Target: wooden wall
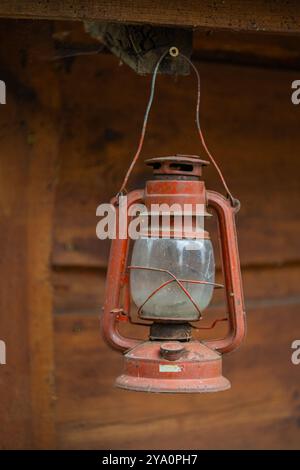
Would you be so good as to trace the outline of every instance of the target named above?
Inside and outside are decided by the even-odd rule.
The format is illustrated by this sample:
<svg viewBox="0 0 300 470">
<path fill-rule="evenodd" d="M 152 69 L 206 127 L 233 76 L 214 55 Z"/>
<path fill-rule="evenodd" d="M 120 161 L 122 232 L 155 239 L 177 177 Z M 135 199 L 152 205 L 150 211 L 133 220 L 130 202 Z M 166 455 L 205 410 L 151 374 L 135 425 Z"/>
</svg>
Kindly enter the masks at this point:
<svg viewBox="0 0 300 470">
<path fill-rule="evenodd" d="M 6 81 L 8 92 L 7 105 L 0 107 L 0 212 L 1 228 L 0 339 L 7 341 L 7 365 L 0 367 L 1 413 L 0 448 L 124 448 L 199 448 L 203 449 L 300 448 L 300 368 L 291 364 L 291 342 L 300 337 L 299 296 L 299 195 L 300 107 L 293 106 L 290 99 L 291 82 L 299 77 L 299 73 L 287 67 L 240 65 L 213 61 L 213 51 L 197 64 L 201 72 L 202 84 L 201 122 L 211 150 L 216 155 L 233 192 L 243 203 L 237 222 L 248 319 L 248 337 L 239 351 L 224 358 L 224 373 L 232 381 L 232 390 L 218 394 L 183 396 L 147 395 L 113 389 L 114 378 L 121 372 L 122 358 L 103 343 L 99 333 L 99 314 L 103 299 L 108 244 L 96 238 L 96 206 L 115 194 L 136 147 L 149 90 L 149 77 L 139 77 L 109 54 L 81 56 L 53 61 L 63 40 L 81 44 L 89 42 L 80 24 L 1 20 L 0 78 Z M 195 77 L 175 79 L 161 76 L 159 81 L 143 157 L 180 153 L 202 153 L 194 128 Z M 141 158 L 132 179 L 132 187 L 143 184 L 146 174 Z M 223 189 L 211 167 L 205 174 L 208 188 Z M 262 54 L 274 49 L 274 38 L 261 36 Z M 209 318 L 220 313 L 223 303 L 219 297 L 207 314 Z M 243 44 L 243 36 L 226 34 L 228 43 Z M 284 52 L 280 48 L 280 63 L 284 62 Z M 205 43 L 209 51 L 209 39 L 205 36 Z M 195 43 L 202 44 L 199 34 Z"/>
</svg>

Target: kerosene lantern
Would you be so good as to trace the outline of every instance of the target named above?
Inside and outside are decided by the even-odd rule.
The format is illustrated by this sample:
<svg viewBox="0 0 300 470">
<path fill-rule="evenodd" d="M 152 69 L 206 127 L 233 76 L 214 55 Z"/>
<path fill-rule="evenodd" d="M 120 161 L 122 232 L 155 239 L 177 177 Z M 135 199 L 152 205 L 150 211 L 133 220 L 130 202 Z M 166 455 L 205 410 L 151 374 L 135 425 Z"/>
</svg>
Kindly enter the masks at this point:
<svg viewBox="0 0 300 470">
<path fill-rule="evenodd" d="M 145 162 L 152 167 L 153 175 L 143 189 L 133 190 L 127 194 L 128 215 L 132 206 L 137 203 L 145 205 L 147 222 L 135 241 L 130 241 L 129 236 L 121 238 L 116 230 L 117 238 L 112 240 L 108 267 L 105 300 L 101 321 L 101 327 L 104 338 L 111 347 L 124 353 L 124 371 L 116 380 L 117 387 L 134 391 L 184 393 L 221 391 L 230 388 L 230 383 L 222 374 L 222 354 L 233 351 L 240 345 L 245 333 L 245 314 L 235 222 L 236 204 L 234 199 L 206 189 L 202 176 L 203 168 L 209 163 L 196 156 L 176 155 L 149 159 Z M 213 214 L 217 216 L 221 258 L 226 298 L 228 331 L 224 338 L 203 341 L 193 338 L 192 326 L 202 318 L 203 312 L 210 303 L 215 288 L 221 287 L 215 280 L 215 266 L 213 249 L 209 234 L 200 221 Z M 141 320 L 148 322 L 149 336 L 147 341 L 123 337 L 118 328 L 120 321 L 132 322 L 130 310 L 132 302 L 137 306 L 137 313 Z M 174 206 L 185 215 L 188 207 L 187 224 L 177 224 Z M 197 125 L 205 149 L 211 159 L 215 163 L 204 142 L 198 118 Z M 114 201 L 118 221 L 119 203 L 119 193 Z M 152 83 L 153 91 L 157 70 L 162 57 L 156 67 Z M 129 259 L 129 244 L 133 242 L 131 259 Z M 144 134 L 148 113 L 146 113 L 141 142 Z M 197 74 L 200 92 L 200 81 L 195 67 L 191 64 Z M 134 163 L 141 149 L 140 144 Z"/>
</svg>

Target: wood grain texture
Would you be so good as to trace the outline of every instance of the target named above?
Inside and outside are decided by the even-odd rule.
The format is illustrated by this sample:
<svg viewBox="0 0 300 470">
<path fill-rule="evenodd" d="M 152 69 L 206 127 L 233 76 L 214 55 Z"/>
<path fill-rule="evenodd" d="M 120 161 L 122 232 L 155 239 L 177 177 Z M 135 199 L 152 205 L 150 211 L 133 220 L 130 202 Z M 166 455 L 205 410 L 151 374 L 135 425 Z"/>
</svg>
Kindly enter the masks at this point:
<svg viewBox="0 0 300 470">
<path fill-rule="evenodd" d="M 64 269 L 54 270 L 52 277 L 52 283 L 54 291 L 54 313 L 58 315 L 65 314 L 99 315 L 104 302 L 105 282 L 105 270 L 62 268 Z M 275 305 L 294 304 L 300 303 L 299 286 L 300 270 L 300 266 L 297 264 L 293 266 L 274 267 L 244 268 L 242 272 L 247 311 L 255 309 L 259 307 L 267 307 L 271 308 Z M 219 310 L 224 307 L 225 300 L 223 290 L 216 290 L 211 305 L 208 310 Z M 218 269 L 217 276 L 218 282 L 222 282 L 222 275 Z"/>
<path fill-rule="evenodd" d="M 112 384 L 122 368 L 122 356 L 108 349 L 99 336 L 99 314 L 104 295 L 104 280 L 109 245 L 99 241 L 95 234 L 97 204 L 108 201 L 116 191 L 135 149 L 148 93 L 149 77 L 138 77 L 107 54 L 52 60 L 58 52 L 58 40 L 74 28 L 65 23 L 1 21 L 1 77 L 8 85 L 8 106 L 0 108 L 1 163 L 0 168 L 0 243 L 1 249 L 0 336 L 7 344 L 8 364 L 0 367 L 1 407 L 0 448 L 151 448 L 245 449 L 249 448 L 300 449 L 300 394 L 299 369 L 291 363 L 291 342 L 299 336 L 299 153 L 299 107 L 291 105 L 289 88 L 296 72 L 201 62 L 202 91 L 201 120 L 209 145 L 217 157 L 233 191 L 244 203 L 237 219 L 248 316 L 248 337 L 240 350 L 224 359 L 224 371 L 232 383 L 231 391 L 213 395 L 173 396 L 148 395 L 117 391 Z M 146 176 L 143 157 L 179 152 L 200 153 L 194 126 L 194 77 L 177 81 L 159 76 L 158 88 L 143 155 L 130 183 L 132 187 L 142 185 Z M 221 291 L 207 314 L 207 322 L 224 311 Z M 223 189 L 211 167 L 205 174 L 209 188 Z M 283 60 L 294 53 L 286 44 L 274 53 Z M 146 332 L 135 326 L 130 332 L 145 337 Z M 206 45 L 207 50 L 218 50 L 218 41 Z M 219 40 L 225 48 L 223 32 Z"/>
<path fill-rule="evenodd" d="M 242 203 L 242 209 L 236 217 L 242 266 L 289 263 L 299 259 L 298 222 L 300 216 L 299 177 L 299 162 L 296 157 L 300 152 L 299 129 L 300 108 L 292 105 L 290 98 L 291 83 L 296 78 L 293 71 L 280 71 L 216 64 L 199 63 L 202 81 L 201 123 L 209 147 L 217 159 L 233 193 Z M 149 90 L 149 77 L 139 77 L 127 68 L 120 66 L 114 57 L 106 55 L 100 57 L 78 58 L 67 73 L 61 68 L 60 79 L 64 101 L 64 132 L 61 144 L 61 174 L 58 189 L 54 239 L 53 264 L 59 266 L 106 267 L 109 243 L 98 241 L 94 234 L 98 220 L 95 214 L 98 204 L 109 201 L 118 190 L 122 179 L 136 148 Z M 145 157 L 182 153 L 198 154 L 205 157 L 197 137 L 194 122 L 195 98 L 195 80 L 193 76 L 175 80 L 160 75 L 143 152 L 130 181 L 129 188 L 142 187 L 150 172 L 146 170 L 143 161 Z M 214 170 L 211 166 L 205 170 L 206 187 L 224 191 Z"/>
<path fill-rule="evenodd" d="M 28 325 L 27 321 L 29 314 L 27 302 L 26 275 L 24 268 L 28 262 L 27 253 L 24 247 L 24 234 L 26 230 L 26 218 L 23 213 L 24 209 L 23 202 L 26 197 L 27 167 L 24 161 L 20 166 L 19 156 L 24 154 L 24 143 L 22 135 L 15 135 L 13 123 L 18 109 L 12 104 L 5 114 L 5 121 L 9 123 L 9 129 L 6 133 L 6 137 L 1 146 L 1 182 L 0 186 L 1 222 L 0 238 L 1 242 L 1 269 L 2 277 L 0 285 L 0 337 L 6 344 L 7 364 L 0 367 L 0 376 L 1 398 L 0 404 L 1 416 L 1 423 L 0 440 L 2 449 L 9 448 L 11 444 L 16 448 L 29 448 L 32 442 L 30 385 L 29 384 L 29 348 Z M 14 153 L 12 155 L 11 142 L 14 141 Z M 1 108 L 1 121 L 3 126 L 3 112 Z"/>
<path fill-rule="evenodd" d="M 52 291 L 49 260 L 51 252 L 55 187 L 57 176 L 57 145 L 59 137 L 56 114 L 59 104 L 54 75 L 41 61 L 34 61 L 28 69 L 23 54 L 15 54 L 14 30 L 4 26 L 1 30 L 1 44 L 6 43 L 6 48 L 1 47 L 2 78 L 6 80 L 8 92 L 7 105 L 1 107 L 1 213 L 1 296 L 0 335 L 7 343 L 7 364 L 1 368 L 1 413 L 0 448 L 46 448 L 55 447 L 55 430 L 53 417 L 54 391 Z M 24 52 L 29 50 L 31 41 L 38 40 L 42 28 L 31 25 L 30 29 L 22 28 L 19 37 Z M 41 57 L 51 53 L 51 45 L 46 38 L 49 31 L 49 24 L 45 32 L 45 39 L 38 44 L 37 53 Z"/>
<path fill-rule="evenodd" d="M 298 35 L 275 34 L 258 32 L 256 34 L 244 32 L 216 30 L 205 30 L 199 29 L 193 31 L 193 53 L 192 57 L 195 62 L 204 61 L 234 63 L 273 68 L 300 69 L 300 61 L 299 40 Z M 99 41 L 86 33 L 85 28 L 81 22 L 61 21 L 55 22 L 55 31 L 53 35 L 56 51 L 56 57 L 63 57 L 75 54 L 75 58 L 81 55 L 106 54 L 109 52 L 100 44 L 100 51 L 99 48 Z"/>
<path fill-rule="evenodd" d="M 262 33 L 242 33 L 234 31 L 225 31 L 221 30 L 213 31 L 208 31 L 194 30 L 193 55 L 193 60 L 197 61 L 207 61 L 229 63 L 233 63 L 256 66 L 260 66 L 264 68 L 279 68 L 300 69 L 300 64 L 299 39 L 297 35 L 271 34 L 266 35 Z"/>
<path fill-rule="evenodd" d="M 170 26 L 183 26 L 195 28 L 200 27 L 204 28 L 255 31 L 294 33 L 300 33 L 300 9 L 299 4 L 296 0 L 280 2 L 272 2 L 265 0 L 248 0 L 241 2 L 237 0 L 224 1 L 194 0 L 183 1 L 179 0 L 167 0 L 163 2 L 156 0 L 136 0 L 116 1 L 100 0 L 96 1 L 69 0 L 62 2 L 55 0 L 48 2 L 42 2 L 35 0 L 29 0 L 25 2 L 18 0 L 2 0 L 0 7 L 0 16 L 5 17 L 46 19 L 95 20 L 110 22 L 141 23 L 146 23 Z"/>
<path fill-rule="evenodd" d="M 27 284 L 29 317 L 28 322 L 30 342 L 30 370 L 32 414 L 33 447 L 44 449 L 55 447 L 55 425 L 53 417 L 53 408 L 55 404 L 55 379 L 53 349 L 53 319 L 52 290 L 50 271 L 50 256 L 52 245 L 53 216 L 55 189 L 57 174 L 57 129 L 54 119 L 50 118 L 46 125 L 41 122 L 41 115 L 37 122 L 31 121 L 34 130 L 39 136 L 40 143 L 35 144 L 31 156 L 31 163 L 29 171 L 28 194 L 28 215 L 27 238 L 28 242 L 27 249 L 28 258 L 27 263 Z"/>
<path fill-rule="evenodd" d="M 297 368 L 290 363 L 291 343 L 299 330 L 299 276 L 298 223 L 299 197 L 298 179 L 299 165 L 295 157 L 299 152 L 299 109 L 290 104 L 288 92 L 294 72 L 201 63 L 202 91 L 202 126 L 232 188 L 244 203 L 237 219 L 248 316 L 248 339 L 240 350 L 224 359 L 225 373 L 232 381 L 233 389 L 223 394 L 193 397 L 149 395 L 118 391 L 112 387 L 115 378 L 122 370 L 122 357 L 105 346 L 99 335 L 99 313 L 103 302 L 105 269 L 107 264 L 108 245 L 95 239 L 95 208 L 116 192 L 136 146 L 141 121 L 148 94 L 149 79 L 137 77 L 124 67 L 120 68 L 113 57 L 90 58 L 89 64 L 80 58 L 73 63 L 67 74 L 61 69 L 60 81 L 65 102 L 64 135 L 61 144 L 61 169 L 58 187 L 53 253 L 53 273 L 57 375 L 57 432 L 61 448 L 152 448 L 224 448 L 299 448 L 299 384 Z M 177 152 L 198 153 L 199 147 L 193 125 L 194 78 L 174 82 L 166 77 L 159 77 L 157 94 L 151 118 L 143 156 L 161 155 Z M 141 186 L 146 176 L 141 157 L 129 187 Z M 213 169 L 208 169 L 205 176 L 209 186 L 222 190 Z M 223 311 L 222 299 L 218 296 L 208 315 L 213 318 Z M 145 336 L 140 327 L 131 328 L 131 334 Z M 79 79 L 84 76 L 88 87 Z"/>
<path fill-rule="evenodd" d="M 108 349 L 99 339 L 99 320 L 93 316 L 72 315 L 56 317 L 56 348 L 58 383 L 57 423 L 60 446 L 64 448 L 112 449 L 116 448 L 127 449 L 145 448 L 158 449 L 194 448 L 201 449 L 260 449 L 267 448 L 278 449 L 299 448 L 300 429 L 299 422 L 300 386 L 297 369 L 290 361 L 290 347 L 294 334 L 291 324 L 299 331 L 300 327 L 298 311 L 299 307 L 284 306 L 270 309 L 257 309 L 248 316 L 248 334 L 246 342 L 236 353 L 224 358 L 224 374 L 232 381 L 232 389 L 225 393 L 187 396 L 179 395 L 167 396 L 156 394 L 141 394 L 113 389 L 113 380 L 122 371 L 122 357 Z"/>
</svg>

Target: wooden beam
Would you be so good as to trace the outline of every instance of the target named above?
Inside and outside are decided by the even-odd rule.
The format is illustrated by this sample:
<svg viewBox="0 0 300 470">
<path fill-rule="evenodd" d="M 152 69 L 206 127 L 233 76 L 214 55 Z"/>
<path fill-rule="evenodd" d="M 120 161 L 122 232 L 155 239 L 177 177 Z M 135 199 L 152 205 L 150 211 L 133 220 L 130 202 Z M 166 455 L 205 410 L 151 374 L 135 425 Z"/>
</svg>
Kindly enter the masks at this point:
<svg viewBox="0 0 300 470">
<path fill-rule="evenodd" d="M 28 169 L 28 197 L 26 233 L 27 237 L 27 264 L 26 268 L 27 302 L 29 314 L 28 323 L 30 363 L 30 384 L 32 415 L 32 437 L 33 447 L 41 449 L 55 448 L 55 430 L 54 417 L 55 395 L 54 368 L 52 298 L 52 290 L 50 271 L 50 257 L 52 246 L 52 238 L 55 192 L 56 183 L 58 174 L 57 155 L 57 129 L 54 119 L 48 116 L 45 122 L 42 116 L 38 114 L 32 117 L 31 125 L 38 139 L 31 151 L 31 163 Z"/>
<path fill-rule="evenodd" d="M 2 425 L 0 432 L 0 448 L 26 449 L 30 448 L 43 449 L 55 447 L 54 410 L 53 330 L 52 307 L 52 288 L 50 283 L 49 260 L 52 243 L 52 231 L 56 150 L 56 137 L 53 123 L 45 125 L 42 118 L 32 112 L 31 117 L 31 127 L 39 136 L 39 142 L 31 148 L 27 146 L 16 127 L 10 126 L 10 132 L 6 131 L 2 145 L 1 170 L 0 187 L 1 207 L 0 211 L 1 227 L 0 241 L 2 249 L 0 295 L 0 338 L 6 343 L 7 355 L 6 365 L 1 365 L 0 376 L 1 399 L 0 408 Z M 20 119 L 24 119 L 25 113 L 15 107 L 15 114 L 19 114 Z"/>
<path fill-rule="evenodd" d="M 7 103 L 1 107 L 0 121 L 1 133 L 0 210 L 1 281 L 0 286 L 0 339 L 5 341 L 7 352 L 6 365 L 0 366 L 0 387 L 1 391 L 0 410 L 1 419 L 0 438 L 0 449 L 46 449 L 55 447 L 54 407 L 55 403 L 54 383 L 52 293 L 50 270 L 50 255 L 52 247 L 53 217 L 56 184 L 58 176 L 57 149 L 59 139 L 58 126 L 59 94 L 54 70 L 37 61 L 27 69 L 27 59 L 14 54 L 15 45 L 13 40 L 15 33 L 7 23 L 0 30 L 0 42 L 7 45 L 0 50 L 1 72 L 9 91 Z M 29 50 L 31 41 L 37 42 L 40 37 L 41 24 L 37 22 L 23 29 L 22 42 L 25 50 Z M 51 47 L 50 33 L 51 25 L 46 23 L 45 39 L 39 41 L 39 57 L 45 57 L 54 53 Z"/>
<path fill-rule="evenodd" d="M 43 2 L 35 0 L 29 0 L 25 2 L 21 0 L 2 0 L 0 4 L 0 17 L 48 19 L 67 20 L 96 20 L 106 22 L 141 23 L 171 26 L 181 26 L 195 28 L 224 29 L 243 31 L 258 31 L 282 33 L 300 33 L 300 3 L 296 0 L 285 1 L 251 0 L 230 0 L 225 2 L 221 0 L 214 1 L 206 0 L 189 0 L 185 1 L 177 0 L 167 0 L 162 3 L 160 0 L 128 0 L 116 1 L 104 0 L 92 1 L 74 0 Z"/>
</svg>

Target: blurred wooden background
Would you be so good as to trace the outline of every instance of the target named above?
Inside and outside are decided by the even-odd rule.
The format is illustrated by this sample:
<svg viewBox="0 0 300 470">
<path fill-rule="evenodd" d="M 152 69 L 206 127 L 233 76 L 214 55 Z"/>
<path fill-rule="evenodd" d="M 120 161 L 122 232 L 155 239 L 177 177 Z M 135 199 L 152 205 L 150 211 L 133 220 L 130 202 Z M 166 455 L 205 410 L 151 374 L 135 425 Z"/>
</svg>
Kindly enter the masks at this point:
<svg viewBox="0 0 300 470">
<path fill-rule="evenodd" d="M 62 49 L 97 44 L 85 34 L 81 23 L 14 20 L 0 20 L 0 78 L 7 84 L 7 104 L 0 107 L 0 271 L 0 338 L 7 342 L 7 365 L 0 367 L 0 448 L 77 448 L 94 449 L 178 448 L 223 449 L 300 448 L 300 368 L 291 364 L 291 342 L 300 337 L 299 250 L 299 198 L 300 106 L 293 106 L 290 98 L 292 81 L 300 78 L 299 37 L 222 32 L 195 32 L 195 62 L 201 73 L 202 83 L 201 121 L 209 146 L 219 162 L 233 192 L 243 203 L 237 221 L 248 321 L 248 337 L 240 350 L 224 359 L 224 373 L 232 381 L 232 389 L 217 395 L 167 396 L 120 391 L 113 388 L 114 379 L 121 371 L 123 357 L 108 349 L 99 335 L 99 316 L 103 298 L 108 245 L 96 238 L 96 207 L 114 195 L 136 148 L 149 89 L 149 77 L 138 76 L 109 53 L 105 53 L 57 59 Z M 183 153 L 202 154 L 194 126 L 195 81 L 193 76 L 178 79 L 160 76 L 143 157 Z M 131 181 L 131 187 L 142 185 L 147 174 L 142 157 Z M 208 188 L 223 190 L 212 167 L 205 172 Z M 211 315 L 223 305 L 216 304 Z"/>
</svg>

